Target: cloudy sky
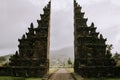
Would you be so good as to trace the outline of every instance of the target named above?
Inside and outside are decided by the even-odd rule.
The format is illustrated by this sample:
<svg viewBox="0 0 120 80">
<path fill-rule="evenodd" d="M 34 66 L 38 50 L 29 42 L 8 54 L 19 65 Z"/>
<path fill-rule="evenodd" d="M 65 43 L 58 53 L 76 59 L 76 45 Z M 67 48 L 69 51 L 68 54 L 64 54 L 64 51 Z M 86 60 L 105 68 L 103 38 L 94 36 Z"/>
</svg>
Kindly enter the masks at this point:
<svg viewBox="0 0 120 80">
<path fill-rule="evenodd" d="M 18 42 L 18 38 L 22 38 L 21 37 L 26 31 L 27 33 L 27 28 L 28 28 L 31 22 L 33 22 L 35 26 L 36 27 L 37 27 L 37 23 L 36 20 L 41 18 L 40 17 L 39 15 L 43 13 L 43 7 L 47 4 L 49 0 L 0 0 L 0 55 L 12 54 L 17 50 Z M 113 52 L 117 52 L 116 51 L 120 52 L 120 31 L 119 33 L 120 27 L 120 0 L 77 0 L 78 3 L 83 7 L 81 11 L 85 12 L 85 17 L 88 18 L 88 24 L 89 26 L 91 22 L 94 22 L 96 27 L 97 27 L 97 31 L 103 34 L 104 38 L 107 38 L 107 43 L 112 44 L 113 44 L 114 50 L 113 48 Z M 51 50 L 53 50 L 60 49 L 66 47 L 73 46 L 73 30 L 74 32 L 73 25 L 73 0 L 52 0 L 52 4 L 51 21 Z"/>
</svg>

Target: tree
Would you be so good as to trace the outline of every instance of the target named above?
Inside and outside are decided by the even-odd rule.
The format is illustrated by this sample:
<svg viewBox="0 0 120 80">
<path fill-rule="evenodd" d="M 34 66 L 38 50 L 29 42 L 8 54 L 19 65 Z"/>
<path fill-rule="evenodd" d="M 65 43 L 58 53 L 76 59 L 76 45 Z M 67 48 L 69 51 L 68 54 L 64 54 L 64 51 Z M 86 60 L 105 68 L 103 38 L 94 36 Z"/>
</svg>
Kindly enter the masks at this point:
<svg viewBox="0 0 120 80">
<path fill-rule="evenodd" d="M 112 44 L 108 45 L 110 44 L 107 45 L 107 50 L 111 51 L 113 49 L 113 45 Z"/>
<path fill-rule="evenodd" d="M 72 68 L 72 62 L 70 58 L 68 60 L 68 65 L 71 65 Z"/>
<path fill-rule="evenodd" d="M 106 61 L 107 63 L 106 64 L 111 66 L 112 65 L 116 65 L 116 63 L 113 57 L 112 56 L 111 49 L 112 51 L 113 47 L 111 43 L 110 45 L 107 45 L 106 52 L 107 50 L 106 55 Z"/>
<path fill-rule="evenodd" d="M 113 57 L 114 58 L 116 62 L 120 60 L 120 54 L 116 52 Z"/>
<path fill-rule="evenodd" d="M 111 43 L 109 46 L 108 44 L 106 49 L 107 51 L 106 56 L 107 58 L 111 58 L 112 56 L 111 50 L 113 49 L 113 45 Z"/>
</svg>

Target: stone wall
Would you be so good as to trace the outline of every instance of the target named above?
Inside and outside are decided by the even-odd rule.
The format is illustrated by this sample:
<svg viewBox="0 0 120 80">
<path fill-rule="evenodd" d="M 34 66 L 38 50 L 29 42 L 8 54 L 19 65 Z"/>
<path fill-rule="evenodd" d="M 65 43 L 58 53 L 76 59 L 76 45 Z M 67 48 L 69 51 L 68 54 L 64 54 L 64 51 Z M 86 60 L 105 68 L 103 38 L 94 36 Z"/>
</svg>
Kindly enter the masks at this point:
<svg viewBox="0 0 120 80">
<path fill-rule="evenodd" d="M 86 66 L 88 67 L 83 67 L 79 68 L 77 73 L 81 75 L 83 77 L 98 77 L 96 78 L 103 77 L 120 77 L 120 67 L 112 67 L 108 66 L 110 67 L 105 66 L 101 66 L 97 67 L 93 66 L 92 67 Z"/>
<path fill-rule="evenodd" d="M 0 67 L 0 76 L 12 76 L 12 68 L 10 67 Z"/>
<path fill-rule="evenodd" d="M 43 77 L 43 75 L 46 75 L 47 71 L 45 67 L 40 68 L 42 67 L 0 67 L 0 76 L 9 76 L 22 77 Z"/>
</svg>

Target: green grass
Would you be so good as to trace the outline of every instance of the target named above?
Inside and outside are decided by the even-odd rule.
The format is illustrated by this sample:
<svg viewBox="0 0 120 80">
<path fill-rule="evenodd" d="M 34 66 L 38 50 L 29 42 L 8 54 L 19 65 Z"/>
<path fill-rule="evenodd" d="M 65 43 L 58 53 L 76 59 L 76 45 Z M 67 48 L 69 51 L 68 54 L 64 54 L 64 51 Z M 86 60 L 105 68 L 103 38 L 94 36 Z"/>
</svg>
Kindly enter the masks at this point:
<svg viewBox="0 0 120 80">
<path fill-rule="evenodd" d="M 42 80 L 41 78 L 28 78 L 16 77 L 5 76 L 1 76 L 0 79 L 1 80 Z M 46 79 L 42 79 L 44 80 L 48 80 Z"/>
<path fill-rule="evenodd" d="M 49 70 L 49 74 L 50 74 L 58 70 L 58 68 L 50 68 Z"/>
<path fill-rule="evenodd" d="M 75 73 L 74 74 L 74 69 L 72 68 L 67 68 L 67 70 L 71 73 L 72 73 L 73 76 L 78 80 L 120 80 L 120 78 L 84 78 L 79 75 Z"/>
<path fill-rule="evenodd" d="M 27 80 L 43 80 L 40 78 L 26 78 L 28 79 L 24 79 Z M 45 80 L 46 80 L 46 79 L 45 78 Z"/>
<path fill-rule="evenodd" d="M 0 77 L 0 80 L 46 80 L 48 79 L 35 78 L 28 78 L 16 77 L 5 76 L 1 76 L 3 77 Z M 74 74 L 77 80 L 120 80 L 120 78 L 82 78 L 78 75 Z"/>
<path fill-rule="evenodd" d="M 72 68 L 65 68 L 71 73 L 75 72 L 74 71 L 74 69 Z"/>
<path fill-rule="evenodd" d="M 25 78 L 19 77 L 14 77 L 6 76 L 2 76 L 1 75 L 0 80 L 25 80 Z"/>
<path fill-rule="evenodd" d="M 86 80 L 120 80 L 120 78 L 86 78 L 88 79 L 83 79 Z"/>
</svg>

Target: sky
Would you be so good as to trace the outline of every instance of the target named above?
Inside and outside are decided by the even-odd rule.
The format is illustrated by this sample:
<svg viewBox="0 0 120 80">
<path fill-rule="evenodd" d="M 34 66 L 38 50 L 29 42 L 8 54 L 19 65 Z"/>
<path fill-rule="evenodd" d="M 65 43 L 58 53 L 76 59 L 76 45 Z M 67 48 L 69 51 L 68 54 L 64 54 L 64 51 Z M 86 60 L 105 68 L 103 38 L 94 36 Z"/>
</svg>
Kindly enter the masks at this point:
<svg viewBox="0 0 120 80">
<path fill-rule="evenodd" d="M 31 22 L 33 22 L 35 27 L 37 27 L 37 19 L 41 19 L 39 15 L 43 13 L 43 9 L 46 4 L 47 4 L 49 0 L 0 0 L 0 55 L 13 54 L 14 54 L 17 49 L 18 51 L 18 38 L 22 38 L 20 37 L 27 32 Z M 96 28 L 97 26 L 97 32 L 101 32 L 99 33 L 103 34 L 104 38 L 107 38 L 107 44 L 113 44 L 113 48 L 112 52 L 120 52 L 120 31 L 119 33 L 120 27 L 120 0 L 77 0 L 77 1 L 82 7 L 82 11 L 85 12 L 85 18 L 88 18 L 88 25 L 90 25 L 92 21 L 93 23 L 94 21 Z M 73 10 L 73 0 L 52 0 L 51 15 L 51 35 L 50 33 L 51 40 L 50 42 L 51 50 L 55 50 L 60 49 L 66 47 L 73 47 L 74 36 L 73 35 L 74 28 L 73 27 L 73 15 L 74 17 Z"/>
</svg>

